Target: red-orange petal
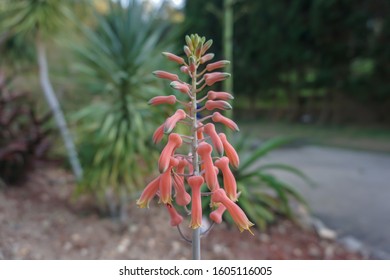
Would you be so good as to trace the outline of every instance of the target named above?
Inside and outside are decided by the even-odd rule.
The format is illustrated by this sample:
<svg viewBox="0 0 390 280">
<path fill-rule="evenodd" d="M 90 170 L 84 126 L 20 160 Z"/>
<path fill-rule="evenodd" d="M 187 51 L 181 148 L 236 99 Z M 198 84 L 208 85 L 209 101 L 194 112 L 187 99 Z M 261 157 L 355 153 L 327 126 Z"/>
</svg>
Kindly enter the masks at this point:
<svg viewBox="0 0 390 280">
<path fill-rule="evenodd" d="M 211 155 L 212 151 L 212 149 L 211 145 L 205 142 L 201 142 L 203 143 L 200 143 L 197 150 L 199 155 L 203 161 L 204 168 L 205 174 L 205 179 L 206 183 L 210 190 L 213 190 L 218 187 L 218 182 L 216 172 L 215 172 L 213 163 Z"/>
<path fill-rule="evenodd" d="M 234 131 L 239 131 L 239 129 L 236 123 L 228 118 L 225 117 L 220 114 L 219 112 L 214 112 L 216 113 L 213 113 L 212 119 L 214 122 L 218 122 L 223 124 L 229 128 Z"/>
<path fill-rule="evenodd" d="M 222 171 L 223 177 L 224 188 L 226 192 L 228 197 L 233 201 L 237 201 L 237 185 L 234 176 L 229 167 L 229 160 L 227 157 L 223 157 L 217 160 L 216 160 L 214 164 Z"/>
<path fill-rule="evenodd" d="M 166 207 L 169 213 L 170 217 L 170 222 L 171 226 L 177 226 L 182 223 L 183 219 L 183 217 L 179 214 L 178 213 L 175 208 L 174 208 L 172 204 L 166 204 Z"/>
<path fill-rule="evenodd" d="M 164 135 L 164 124 L 163 124 L 157 128 L 154 133 L 152 138 L 154 143 L 156 144 L 159 143 L 162 139 Z"/>
<path fill-rule="evenodd" d="M 243 210 L 236 204 L 228 198 L 224 190 L 222 189 L 217 189 L 212 193 L 211 198 L 212 203 L 221 203 L 225 206 L 235 223 L 238 227 L 241 233 L 243 230 L 247 230 L 252 234 L 253 234 L 251 230 L 250 229 L 254 224 L 250 222 Z"/>
<path fill-rule="evenodd" d="M 174 114 L 165 121 L 164 128 L 164 133 L 168 134 L 169 133 L 173 130 L 176 125 L 178 121 L 183 120 L 186 118 L 186 114 L 184 110 L 180 109 L 178 109 Z"/>
<path fill-rule="evenodd" d="M 174 95 L 171 95 L 167 96 L 158 96 L 154 97 L 148 101 L 148 104 L 153 106 L 163 104 L 171 104 L 171 105 L 176 103 L 176 97 Z"/>
<path fill-rule="evenodd" d="M 149 208 L 149 204 L 156 194 L 159 188 L 159 186 L 160 176 L 159 176 L 156 178 L 147 185 L 143 191 L 140 197 L 137 201 L 137 205 L 141 208 L 145 208 L 145 207 Z"/>
<path fill-rule="evenodd" d="M 204 126 L 204 130 L 206 134 L 210 136 L 212 142 L 214 147 L 219 155 L 219 156 L 223 156 L 224 152 L 223 144 L 215 129 L 215 128 L 214 124 L 210 123 L 209 123 Z"/>
<path fill-rule="evenodd" d="M 235 168 L 237 169 L 239 166 L 239 157 L 236 151 L 232 145 L 228 142 L 225 134 L 223 133 L 219 133 L 219 136 L 223 144 L 225 153 L 226 155 L 229 159 L 230 164 Z"/>
<path fill-rule="evenodd" d="M 171 133 L 168 138 L 168 142 L 167 144 L 161 152 L 158 164 L 160 173 L 163 173 L 168 169 L 171 157 L 172 156 L 174 151 L 182 145 L 182 141 L 181 136 L 175 133 Z"/>
<path fill-rule="evenodd" d="M 210 100 L 231 100 L 235 98 L 229 93 L 225 92 L 224 92 L 209 91 L 207 95 L 207 98 Z"/>
<path fill-rule="evenodd" d="M 167 52 L 163 52 L 162 54 L 168 58 L 170 60 L 175 62 L 179 64 L 183 64 L 185 63 L 184 59 L 174 54 Z"/>
<path fill-rule="evenodd" d="M 222 221 L 222 217 L 226 209 L 226 207 L 221 203 L 220 202 L 217 209 L 211 212 L 209 216 L 211 220 L 218 224 L 220 224 Z"/>
<path fill-rule="evenodd" d="M 191 218 L 190 227 L 194 229 L 199 228 L 202 224 L 202 213 L 201 194 L 200 190 L 204 181 L 202 176 L 192 176 L 187 179 L 187 180 L 192 190 L 192 195 L 191 214 Z"/>
</svg>

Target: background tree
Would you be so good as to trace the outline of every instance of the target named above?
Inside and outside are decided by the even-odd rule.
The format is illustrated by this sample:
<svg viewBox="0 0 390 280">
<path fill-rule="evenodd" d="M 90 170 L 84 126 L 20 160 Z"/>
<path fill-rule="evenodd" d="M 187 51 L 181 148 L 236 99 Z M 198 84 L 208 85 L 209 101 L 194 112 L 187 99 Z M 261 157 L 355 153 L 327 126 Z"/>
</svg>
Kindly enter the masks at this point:
<svg viewBox="0 0 390 280">
<path fill-rule="evenodd" d="M 234 34 L 232 41 L 234 48 L 234 91 L 247 97 L 251 110 L 245 110 L 246 116 L 261 106 L 262 112 L 271 111 L 274 118 L 282 118 L 300 122 L 303 115 L 311 115 L 312 121 L 327 122 L 361 121 L 371 116 L 371 120 L 386 120 L 385 112 L 389 107 L 388 81 L 384 78 L 388 73 L 388 51 L 385 46 L 390 43 L 388 18 L 384 15 L 390 11 L 388 1 L 378 0 L 373 1 L 363 0 L 356 1 L 348 0 L 308 0 L 280 1 L 260 0 L 235 1 L 234 8 Z M 222 17 L 217 13 L 224 8 L 221 1 L 212 2 L 188 0 L 185 11 L 190 30 L 216 38 L 216 49 L 221 46 L 217 44 L 222 35 Z"/>
<path fill-rule="evenodd" d="M 38 61 L 40 83 L 47 102 L 54 116 L 57 125 L 60 131 L 67 150 L 70 162 L 74 173 L 77 179 L 82 179 L 82 169 L 78 159 L 77 153 L 63 113 L 59 102 L 56 96 L 49 77 L 49 72 L 47 58 L 47 52 L 45 42 L 50 39 L 64 26 L 64 22 L 68 20 L 71 15 L 71 10 L 69 5 L 76 5 L 71 1 L 43 0 L 44 1 L 26 0 L 15 1 L 9 0 L 4 0 L 0 6 L 1 20 L 0 25 L 2 29 L 2 33 L 16 34 L 25 38 L 30 44 L 34 45 Z"/>
</svg>

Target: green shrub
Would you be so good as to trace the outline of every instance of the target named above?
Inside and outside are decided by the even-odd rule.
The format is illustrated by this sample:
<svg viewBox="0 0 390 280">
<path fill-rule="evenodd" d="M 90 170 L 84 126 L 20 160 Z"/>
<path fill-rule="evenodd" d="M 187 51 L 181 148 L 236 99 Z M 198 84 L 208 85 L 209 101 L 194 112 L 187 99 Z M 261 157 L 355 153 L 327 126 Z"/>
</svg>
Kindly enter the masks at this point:
<svg viewBox="0 0 390 280">
<path fill-rule="evenodd" d="M 126 219 L 125 211 L 129 196 L 144 185 L 145 179 L 152 172 L 151 164 L 156 162 L 156 156 L 151 140 L 154 125 L 153 110 L 147 110 L 147 100 L 156 93 L 161 92 L 161 88 L 151 74 L 153 70 L 161 66 L 162 61 L 161 48 L 166 47 L 168 24 L 158 19 L 154 13 L 145 14 L 144 6 L 138 1 L 131 1 L 127 8 L 112 3 L 107 14 L 96 14 L 97 19 L 95 28 L 82 27 L 87 43 L 77 48 L 77 53 L 80 59 L 77 68 L 83 80 L 83 84 L 92 94 L 90 104 L 78 112 L 75 116 L 79 131 L 79 150 L 82 163 L 85 170 L 84 179 L 78 188 L 78 194 L 87 192 L 95 194 L 102 206 L 109 208 L 112 214 L 121 214 L 122 219 Z"/>
</svg>

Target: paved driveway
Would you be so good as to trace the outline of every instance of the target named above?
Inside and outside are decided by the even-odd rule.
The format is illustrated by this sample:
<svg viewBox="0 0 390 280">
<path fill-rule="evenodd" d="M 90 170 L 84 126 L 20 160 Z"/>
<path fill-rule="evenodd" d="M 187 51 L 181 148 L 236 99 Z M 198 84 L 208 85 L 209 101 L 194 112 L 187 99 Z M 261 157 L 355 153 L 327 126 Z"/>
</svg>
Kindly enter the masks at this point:
<svg viewBox="0 0 390 280">
<path fill-rule="evenodd" d="M 334 148 L 311 146 L 306 147 L 281 149 L 272 152 L 266 156 L 265 161 L 291 164 L 299 168 L 311 177 L 317 185 L 316 189 L 308 187 L 300 179 L 282 172 L 278 174 L 297 187 L 308 201 L 315 216 L 319 217 L 328 226 L 336 231 L 339 237 L 352 236 L 360 240 L 369 248 L 378 252 L 382 251 L 387 259 L 390 254 L 390 154 L 384 154 Z"/>
</svg>

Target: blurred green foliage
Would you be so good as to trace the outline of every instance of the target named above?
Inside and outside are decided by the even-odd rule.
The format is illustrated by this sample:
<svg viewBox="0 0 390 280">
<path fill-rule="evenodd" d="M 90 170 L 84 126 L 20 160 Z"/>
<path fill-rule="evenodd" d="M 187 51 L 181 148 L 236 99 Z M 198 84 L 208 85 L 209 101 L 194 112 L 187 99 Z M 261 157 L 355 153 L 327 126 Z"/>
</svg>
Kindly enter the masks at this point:
<svg viewBox="0 0 390 280">
<path fill-rule="evenodd" d="M 96 195 L 103 204 L 110 207 L 110 211 L 122 213 L 121 208 L 127 206 L 129 195 L 144 186 L 145 180 L 152 171 L 151 165 L 157 163 L 157 155 L 151 143 L 151 136 L 158 120 L 154 116 L 153 108 L 148 107 L 147 101 L 150 97 L 160 94 L 162 90 L 158 81 L 151 74 L 154 70 L 162 68 L 163 58 L 161 51 L 167 49 L 174 33 L 169 31 L 170 25 L 158 17 L 158 11 L 146 11 L 144 6 L 137 1 L 130 1 L 129 6 L 123 7 L 118 4 L 111 3 L 107 12 L 103 14 L 96 13 L 96 25 L 92 27 L 82 27 L 86 42 L 75 49 L 80 62 L 76 67 L 79 76 L 86 91 L 90 93 L 90 103 L 79 111 L 75 116 L 78 127 L 79 149 L 80 157 L 85 170 L 84 181 L 79 185 L 78 193 L 90 192 Z"/>
<path fill-rule="evenodd" d="M 390 53 L 388 46 L 390 42 L 390 2 L 386 0 L 305 0 L 283 1 L 263 0 L 234 1 L 234 34 L 233 38 L 234 50 L 234 92 L 245 96 L 252 108 L 258 99 L 275 102 L 274 109 L 286 106 L 279 102 L 287 101 L 289 112 L 286 117 L 291 120 L 298 120 L 305 113 L 316 115 L 317 120 L 323 122 L 338 122 L 343 120 L 342 114 L 349 112 L 341 108 L 350 106 L 351 101 L 361 106 L 352 112 L 352 118 L 359 120 L 356 113 L 359 108 L 364 108 L 370 111 L 373 121 L 390 123 L 390 119 L 387 113 L 390 109 L 390 68 L 388 64 Z M 191 32 L 196 32 L 215 39 L 214 51 L 222 54 L 221 35 L 222 37 L 223 1 L 188 0 L 185 10 L 187 23 Z"/>
</svg>

